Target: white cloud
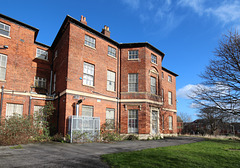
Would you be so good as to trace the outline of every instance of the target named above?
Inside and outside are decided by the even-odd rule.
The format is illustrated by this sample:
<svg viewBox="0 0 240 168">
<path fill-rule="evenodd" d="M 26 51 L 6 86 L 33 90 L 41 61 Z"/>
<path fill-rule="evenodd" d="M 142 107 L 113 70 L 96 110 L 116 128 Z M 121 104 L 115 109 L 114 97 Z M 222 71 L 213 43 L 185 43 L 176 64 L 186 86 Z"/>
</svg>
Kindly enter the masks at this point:
<svg viewBox="0 0 240 168">
<path fill-rule="evenodd" d="M 212 16 L 216 18 L 224 24 L 232 22 L 239 22 L 240 16 L 240 2 L 237 0 L 233 0 L 223 1 L 211 7 L 209 6 L 207 6 L 207 1 L 205 0 L 180 0 L 178 3 L 179 6 L 184 7 L 188 7 L 192 8 L 194 12 L 201 16 L 203 15 Z"/>
<path fill-rule="evenodd" d="M 128 5 L 134 9 L 138 9 L 140 4 L 140 0 L 122 0 L 122 2 Z"/>
<path fill-rule="evenodd" d="M 210 14 L 211 14 L 216 17 L 220 20 L 225 23 L 234 22 L 236 21 L 239 22 L 240 16 L 240 3 L 237 1 L 233 2 L 235 3 L 224 3 L 219 6 L 216 8 L 212 8 L 206 9 L 206 12 Z"/>
<path fill-rule="evenodd" d="M 198 85 L 195 85 L 189 84 L 187 85 L 182 88 L 178 89 L 176 95 L 177 93 L 177 97 L 182 98 L 189 99 L 189 97 L 188 96 L 193 94 L 193 91 L 196 90 L 196 89 Z"/>
<path fill-rule="evenodd" d="M 204 10 L 203 5 L 203 4 L 205 0 L 180 0 L 178 3 L 178 5 L 185 7 L 189 7 L 193 9 L 194 11 L 200 15 L 202 15 Z"/>
</svg>

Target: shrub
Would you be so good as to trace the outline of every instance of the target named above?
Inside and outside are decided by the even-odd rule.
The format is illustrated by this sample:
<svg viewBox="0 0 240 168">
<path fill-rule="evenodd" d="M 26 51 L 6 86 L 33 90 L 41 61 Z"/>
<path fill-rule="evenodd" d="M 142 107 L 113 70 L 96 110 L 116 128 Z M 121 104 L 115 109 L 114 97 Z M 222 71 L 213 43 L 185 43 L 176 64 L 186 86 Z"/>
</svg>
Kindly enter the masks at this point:
<svg viewBox="0 0 240 168">
<path fill-rule="evenodd" d="M 131 141 L 135 140 L 139 140 L 139 137 L 134 135 L 130 135 L 126 137 L 125 140 L 131 140 Z"/>
<path fill-rule="evenodd" d="M 42 141 L 49 140 L 49 126 L 48 119 L 51 115 L 54 109 L 54 108 L 51 102 L 48 102 L 44 107 L 40 113 L 33 116 L 29 116 L 23 115 L 24 116 L 14 114 L 13 116 L 6 118 L 1 120 L 0 131 L 0 145 L 8 145 L 23 144 L 27 143 L 31 141 Z"/>
<path fill-rule="evenodd" d="M 120 141 L 122 140 L 122 136 L 118 133 L 118 130 L 114 129 L 116 130 L 109 130 L 108 128 L 113 126 L 109 126 L 109 123 L 104 123 L 101 127 L 101 139 L 106 142 L 116 141 Z"/>
</svg>

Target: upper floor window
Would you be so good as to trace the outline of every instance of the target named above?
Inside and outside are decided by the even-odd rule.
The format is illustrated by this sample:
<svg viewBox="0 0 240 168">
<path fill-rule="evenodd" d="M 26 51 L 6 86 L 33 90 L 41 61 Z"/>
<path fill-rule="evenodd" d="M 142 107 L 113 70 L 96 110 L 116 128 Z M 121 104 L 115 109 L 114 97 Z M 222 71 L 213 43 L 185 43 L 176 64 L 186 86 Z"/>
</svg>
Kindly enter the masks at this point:
<svg viewBox="0 0 240 168">
<path fill-rule="evenodd" d="M 111 91 L 115 91 L 115 72 L 109 71 L 107 71 L 107 90 Z"/>
<path fill-rule="evenodd" d="M 56 50 L 54 54 L 54 60 L 58 55 L 58 50 Z"/>
<path fill-rule="evenodd" d="M 138 50 L 131 50 L 129 51 L 128 52 L 128 58 L 129 60 L 134 59 L 138 59 Z"/>
<path fill-rule="evenodd" d="M 89 46 L 93 48 L 95 48 L 95 46 L 96 40 L 94 38 L 87 35 L 85 35 L 85 45 Z"/>
<path fill-rule="evenodd" d="M 172 82 L 172 76 L 168 76 L 168 82 Z"/>
<path fill-rule="evenodd" d="M 151 77 L 151 92 L 152 94 L 156 94 L 156 90 L 157 92 L 156 87 L 156 78 L 155 77 Z"/>
<path fill-rule="evenodd" d="M 0 23 L 0 33 L 1 35 L 10 36 L 10 26 L 5 24 L 1 22 Z"/>
<path fill-rule="evenodd" d="M 39 77 L 35 77 L 34 84 L 35 87 L 40 88 L 45 88 L 46 90 L 46 79 L 44 78 Z"/>
<path fill-rule="evenodd" d="M 5 80 L 6 72 L 7 58 L 7 56 L 3 54 L 0 54 L 0 80 Z"/>
<path fill-rule="evenodd" d="M 93 86 L 94 84 L 94 65 L 84 62 L 83 75 L 83 84 L 86 85 Z"/>
<path fill-rule="evenodd" d="M 53 93 L 56 89 L 56 73 L 54 73 L 53 84 Z"/>
<path fill-rule="evenodd" d="M 108 46 L 108 55 L 115 57 L 116 57 L 116 49 L 112 47 Z"/>
<path fill-rule="evenodd" d="M 36 57 L 41 59 L 48 60 L 48 52 L 44 50 L 37 48 L 37 52 Z"/>
<path fill-rule="evenodd" d="M 168 92 L 168 101 L 169 105 L 172 105 L 172 92 Z"/>
<path fill-rule="evenodd" d="M 164 77 L 164 73 L 162 71 L 162 80 Z"/>
<path fill-rule="evenodd" d="M 151 54 L 151 62 L 157 64 L 157 57 L 155 55 Z"/>
<path fill-rule="evenodd" d="M 135 74 L 128 74 L 128 91 L 131 92 L 138 92 L 138 74 L 137 73 Z"/>
</svg>

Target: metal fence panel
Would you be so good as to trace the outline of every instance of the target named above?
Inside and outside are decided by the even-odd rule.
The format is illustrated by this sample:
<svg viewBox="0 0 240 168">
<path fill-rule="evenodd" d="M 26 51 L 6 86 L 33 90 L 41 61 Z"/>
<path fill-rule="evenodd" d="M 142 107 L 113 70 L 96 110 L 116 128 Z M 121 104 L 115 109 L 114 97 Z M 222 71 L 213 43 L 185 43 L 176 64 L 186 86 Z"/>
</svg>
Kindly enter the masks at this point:
<svg viewBox="0 0 240 168">
<path fill-rule="evenodd" d="M 70 142 L 79 142 L 94 141 L 99 139 L 100 135 L 100 118 L 98 117 L 84 117 L 73 115 L 74 116 L 70 116 L 69 119 L 68 134 L 69 134 L 71 139 Z"/>
</svg>

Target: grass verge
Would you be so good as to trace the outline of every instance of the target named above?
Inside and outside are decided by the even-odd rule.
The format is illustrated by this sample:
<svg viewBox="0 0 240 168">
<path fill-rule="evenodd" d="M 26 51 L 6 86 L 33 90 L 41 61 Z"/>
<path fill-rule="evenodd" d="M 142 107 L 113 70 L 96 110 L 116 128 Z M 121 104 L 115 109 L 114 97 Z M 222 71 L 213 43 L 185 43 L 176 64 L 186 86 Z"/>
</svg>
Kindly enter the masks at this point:
<svg viewBox="0 0 240 168">
<path fill-rule="evenodd" d="M 167 167 L 190 168 L 194 167 L 203 168 L 209 167 L 214 168 L 224 167 L 233 168 L 239 167 L 240 163 L 240 141 L 232 140 L 219 140 L 211 139 L 201 142 L 183 145 L 166 147 L 157 148 L 138 151 L 132 152 L 126 152 L 114 154 L 103 155 L 100 157 L 112 167 L 147 167 L 149 168 L 154 167 Z"/>
</svg>

